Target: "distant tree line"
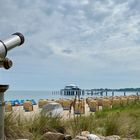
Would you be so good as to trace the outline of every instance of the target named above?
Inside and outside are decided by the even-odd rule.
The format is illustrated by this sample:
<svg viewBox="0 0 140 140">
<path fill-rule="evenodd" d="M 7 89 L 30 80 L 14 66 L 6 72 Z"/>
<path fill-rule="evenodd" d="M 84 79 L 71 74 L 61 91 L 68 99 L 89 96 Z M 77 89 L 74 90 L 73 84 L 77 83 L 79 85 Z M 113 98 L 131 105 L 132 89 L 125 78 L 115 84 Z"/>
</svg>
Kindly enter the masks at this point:
<svg viewBox="0 0 140 140">
<path fill-rule="evenodd" d="M 114 91 L 123 91 L 123 92 L 127 91 L 134 92 L 140 92 L 140 88 L 123 88 L 121 89 L 117 89 Z"/>
<path fill-rule="evenodd" d="M 112 91 L 125 92 L 140 92 L 140 88 L 126 88 L 114 89 L 104 88 L 100 88 L 98 89 L 94 89 L 94 90 L 107 91 Z"/>
</svg>

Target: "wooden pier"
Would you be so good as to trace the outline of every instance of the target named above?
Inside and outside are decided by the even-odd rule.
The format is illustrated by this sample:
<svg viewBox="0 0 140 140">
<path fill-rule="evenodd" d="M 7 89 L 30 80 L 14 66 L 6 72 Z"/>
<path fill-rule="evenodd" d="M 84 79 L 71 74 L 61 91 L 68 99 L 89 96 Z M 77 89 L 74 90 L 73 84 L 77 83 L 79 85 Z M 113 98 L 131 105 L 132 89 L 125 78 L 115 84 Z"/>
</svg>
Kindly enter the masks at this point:
<svg viewBox="0 0 140 140">
<path fill-rule="evenodd" d="M 91 95 L 95 96 L 93 95 L 100 96 L 108 96 L 108 92 L 112 92 L 112 96 L 114 96 L 114 91 L 112 90 L 113 91 L 109 91 L 102 89 L 84 89 L 76 88 L 72 88 L 70 89 L 61 89 L 60 92 L 61 95 L 67 95 L 65 96 L 69 95 L 68 96 L 83 95 Z M 124 94 L 125 96 L 125 93 Z"/>
<path fill-rule="evenodd" d="M 69 96 L 73 96 L 77 95 L 82 96 L 80 95 L 85 96 L 83 95 L 88 96 L 86 95 L 93 96 L 115 96 L 115 93 L 117 93 L 116 96 L 119 92 L 119 91 L 111 90 L 97 89 L 68 89 L 70 90 L 61 89 L 60 91 L 60 95 Z M 130 94 L 128 90 L 128 92 L 124 91 L 126 92 L 120 92 L 122 95 L 122 96 L 126 96 Z M 138 96 L 139 94 L 139 92 L 133 92 L 133 94 Z"/>
</svg>

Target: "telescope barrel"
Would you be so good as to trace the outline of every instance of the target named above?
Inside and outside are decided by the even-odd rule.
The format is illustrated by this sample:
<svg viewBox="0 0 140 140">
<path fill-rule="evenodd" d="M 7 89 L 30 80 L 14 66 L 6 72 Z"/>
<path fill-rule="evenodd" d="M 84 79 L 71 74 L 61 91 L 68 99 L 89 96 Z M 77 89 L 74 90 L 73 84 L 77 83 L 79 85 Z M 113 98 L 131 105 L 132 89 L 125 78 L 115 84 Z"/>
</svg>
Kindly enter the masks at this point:
<svg viewBox="0 0 140 140">
<path fill-rule="evenodd" d="M 24 42 L 24 36 L 20 33 L 15 33 L 11 35 L 11 37 L 3 41 L 0 40 L 0 58 L 3 59 L 6 57 L 8 51 L 14 48 L 23 44 Z"/>
</svg>

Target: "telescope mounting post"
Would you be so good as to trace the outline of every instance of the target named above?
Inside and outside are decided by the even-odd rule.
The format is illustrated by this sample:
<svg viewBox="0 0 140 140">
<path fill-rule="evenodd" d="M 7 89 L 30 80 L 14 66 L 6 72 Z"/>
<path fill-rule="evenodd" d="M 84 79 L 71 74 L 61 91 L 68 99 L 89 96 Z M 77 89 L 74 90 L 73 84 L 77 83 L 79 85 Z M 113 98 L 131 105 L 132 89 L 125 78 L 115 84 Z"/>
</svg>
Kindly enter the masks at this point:
<svg viewBox="0 0 140 140">
<path fill-rule="evenodd" d="M 12 67 L 12 61 L 10 59 L 6 58 L 7 54 L 8 51 L 14 48 L 23 44 L 24 42 L 24 37 L 21 33 L 17 32 L 18 33 L 11 34 L 13 35 L 9 38 L 5 40 L 4 41 L 0 40 L 0 68 L 3 68 L 8 69 Z M 5 140 L 4 131 L 4 122 L 5 106 L 4 97 L 4 93 L 9 87 L 9 85 L 0 85 L 0 140 Z"/>
<path fill-rule="evenodd" d="M 4 118 L 5 106 L 4 97 L 4 93 L 9 87 L 9 85 L 0 85 L 0 140 L 4 140 L 4 136 L 5 138 L 4 133 Z"/>
</svg>

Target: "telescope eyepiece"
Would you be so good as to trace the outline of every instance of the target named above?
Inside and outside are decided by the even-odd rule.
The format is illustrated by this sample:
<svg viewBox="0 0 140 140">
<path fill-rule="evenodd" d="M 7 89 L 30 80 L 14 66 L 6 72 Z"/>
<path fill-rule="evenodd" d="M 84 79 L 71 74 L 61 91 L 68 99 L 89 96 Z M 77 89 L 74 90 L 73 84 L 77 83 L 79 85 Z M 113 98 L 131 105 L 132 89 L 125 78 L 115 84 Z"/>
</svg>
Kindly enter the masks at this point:
<svg viewBox="0 0 140 140">
<path fill-rule="evenodd" d="M 23 44 L 25 40 L 24 36 L 22 36 L 24 35 L 19 32 L 17 32 L 11 35 L 16 35 L 20 37 L 21 43 L 20 42 L 19 46 Z"/>
<path fill-rule="evenodd" d="M 0 60 L 0 68 L 2 68 L 2 67 L 6 69 L 10 69 L 11 68 L 13 64 L 12 60 L 8 59 L 10 58 L 5 58 L 4 60 Z"/>
<path fill-rule="evenodd" d="M 3 63 L 3 67 L 6 69 L 8 69 L 12 67 L 13 63 L 10 59 L 6 58 Z"/>
</svg>

